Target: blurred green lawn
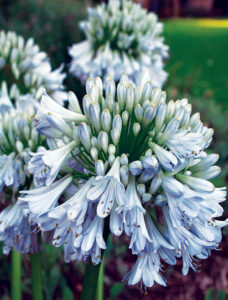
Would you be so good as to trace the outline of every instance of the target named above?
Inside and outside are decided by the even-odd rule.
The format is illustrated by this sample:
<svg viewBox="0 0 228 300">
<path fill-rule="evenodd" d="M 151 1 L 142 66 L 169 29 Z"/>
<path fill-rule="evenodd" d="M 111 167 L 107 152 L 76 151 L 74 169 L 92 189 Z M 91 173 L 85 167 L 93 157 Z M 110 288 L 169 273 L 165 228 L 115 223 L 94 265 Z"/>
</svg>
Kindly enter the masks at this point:
<svg viewBox="0 0 228 300">
<path fill-rule="evenodd" d="M 165 41 L 170 47 L 170 57 L 168 60 L 166 69 L 169 74 L 169 78 L 167 86 L 174 86 L 178 89 L 178 94 L 182 93 L 184 95 L 189 91 L 192 96 L 212 98 L 218 103 L 222 104 L 224 109 L 228 109 L 228 20 L 215 20 L 183 19 L 181 20 L 173 20 L 165 21 Z"/>
</svg>

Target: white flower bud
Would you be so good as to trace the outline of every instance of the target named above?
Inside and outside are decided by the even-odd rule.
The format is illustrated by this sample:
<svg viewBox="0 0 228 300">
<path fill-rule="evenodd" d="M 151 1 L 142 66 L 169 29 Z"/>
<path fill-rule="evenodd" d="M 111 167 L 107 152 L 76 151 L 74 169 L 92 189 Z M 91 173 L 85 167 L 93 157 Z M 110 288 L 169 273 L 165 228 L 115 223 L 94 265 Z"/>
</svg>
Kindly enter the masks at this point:
<svg viewBox="0 0 228 300">
<path fill-rule="evenodd" d="M 94 161 L 97 161 L 98 159 L 98 152 L 97 148 L 93 147 L 90 149 L 90 154 Z"/>
<path fill-rule="evenodd" d="M 152 90 L 151 97 L 151 103 L 157 106 L 159 105 L 161 97 L 161 89 L 159 88 L 155 88 Z"/>
<path fill-rule="evenodd" d="M 108 151 L 108 134 L 104 131 L 100 131 L 98 137 L 98 145 L 106 154 Z"/>
<path fill-rule="evenodd" d="M 166 118 L 166 122 L 168 122 L 173 118 L 175 110 L 175 105 L 173 100 L 170 100 L 167 105 Z"/>
<path fill-rule="evenodd" d="M 200 114 L 198 113 L 196 113 L 192 115 L 189 122 L 188 126 L 191 126 L 189 127 L 194 128 L 199 124 L 200 120 Z"/>
<path fill-rule="evenodd" d="M 112 126 L 113 130 L 114 128 L 119 130 L 121 133 L 122 127 L 122 120 L 120 116 L 121 115 L 115 115 L 114 119 L 113 120 Z"/>
<path fill-rule="evenodd" d="M 115 102 L 113 106 L 113 111 L 114 115 L 116 115 L 120 113 L 120 110 L 119 103 Z"/>
<path fill-rule="evenodd" d="M 78 127 L 79 126 L 75 127 L 74 126 L 72 136 L 74 140 L 76 143 L 76 145 L 79 145 L 80 143 L 80 139 L 79 134 Z"/>
<path fill-rule="evenodd" d="M 142 184 L 137 184 L 137 189 L 138 193 L 142 196 L 146 191 L 146 187 L 145 184 L 140 183 Z"/>
<path fill-rule="evenodd" d="M 30 149 L 33 149 L 34 143 L 31 139 L 28 141 L 28 145 Z"/>
<path fill-rule="evenodd" d="M 90 138 L 91 134 L 89 126 L 84 122 L 82 122 L 78 127 L 78 131 L 80 139 L 83 145 L 87 151 L 90 151 L 91 146 L 91 142 Z"/>
<path fill-rule="evenodd" d="M 113 99 L 115 98 L 115 93 L 116 87 L 114 82 L 112 78 L 108 78 L 108 80 L 106 82 L 105 93 L 106 91 L 106 97 L 109 96 Z"/>
<path fill-rule="evenodd" d="M 70 109 L 75 112 L 81 114 L 82 114 L 81 108 L 80 107 L 79 102 L 75 94 L 71 91 L 69 92 L 67 98 L 68 96 L 69 105 L 69 109 Z"/>
<path fill-rule="evenodd" d="M 143 119 L 142 123 L 144 127 L 148 126 L 148 124 L 150 124 L 154 118 L 156 114 L 157 107 L 153 105 L 149 105 L 145 110 L 143 115 Z"/>
<path fill-rule="evenodd" d="M 93 85 L 93 80 L 90 78 L 88 78 L 86 82 L 86 93 L 89 95 Z"/>
<path fill-rule="evenodd" d="M 90 89 L 90 92 L 88 94 L 92 102 L 97 103 L 98 103 L 98 99 L 99 95 L 98 94 L 98 90 L 94 84 L 93 83 Z"/>
<path fill-rule="evenodd" d="M 123 73 L 122 74 L 120 80 L 122 82 L 125 84 L 128 84 L 129 81 L 128 76 L 126 72 L 125 72 Z"/>
<path fill-rule="evenodd" d="M 114 100 L 111 95 L 107 95 L 106 98 L 106 102 L 107 108 L 111 113 L 113 111 L 114 101 Z"/>
<path fill-rule="evenodd" d="M 152 105 L 149 99 L 147 99 L 143 102 L 142 106 L 142 110 L 143 108 L 144 112 L 147 107 Z"/>
<path fill-rule="evenodd" d="M 20 76 L 20 72 L 18 68 L 14 62 L 12 65 L 12 71 L 16 79 L 18 80 Z"/>
<path fill-rule="evenodd" d="M 164 131 L 159 137 L 157 140 L 158 144 L 162 145 L 164 143 L 172 136 L 175 134 L 178 128 L 180 123 L 178 119 L 174 118 L 170 120 L 166 127 Z"/>
<path fill-rule="evenodd" d="M 139 123 L 134 123 L 133 126 L 133 132 L 134 136 L 138 136 L 138 135 L 140 131 L 141 127 Z"/>
<path fill-rule="evenodd" d="M 135 115 L 138 122 L 141 123 L 143 118 L 143 110 L 140 104 L 137 104 L 134 110 Z"/>
<path fill-rule="evenodd" d="M 117 145 L 119 141 L 120 137 L 120 131 L 117 129 L 115 128 L 111 130 L 111 134 L 112 140 L 115 146 L 116 145 Z"/>
<path fill-rule="evenodd" d="M 127 166 L 126 165 L 122 165 L 124 166 L 121 166 L 120 171 L 120 176 L 121 182 L 124 184 L 125 188 L 128 184 L 129 178 L 129 170 Z"/>
<path fill-rule="evenodd" d="M 158 206 L 162 206 L 166 204 L 167 202 L 166 197 L 165 199 L 164 195 L 158 195 L 155 199 L 155 205 Z"/>
<path fill-rule="evenodd" d="M 19 97 L 20 93 L 18 88 L 16 84 L 13 84 L 10 89 L 10 97 L 15 99 Z"/>
<path fill-rule="evenodd" d="M 111 154 L 115 154 L 116 152 L 116 147 L 112 144 L 110 144 L 108 148 L 108 152 L 111 156 Z"/>
<path fill-rule="evenodd" d="M 123 165 L 128 165 L 128 158 L 126 154 L 122 154 L 120 158 L 120 164 Z"/>
<path fill-rule="evenodd" d="M 100 111 L 100 107 L 99 105 L 95 103 L 91 103 L 89 106 L 89 111 L 90 119 L 97 132 L 99 132 L 101 128 Z"/>
<path fill-rule="evenodd" d="M 126 88 L 122 82 L 120 82 L 117 86 L 117 97 L 121 112 L 124 109 L 126 100 Z"/>
<path fill-rule="evenodd" d="M 10 62 L 12 63 L 16 63 L 18 56 L 18 51 L 19 53 L 18 49 L 14 48 L 13 48 L 10 55 Z"/>
<path fill-rule="evenodd" d="M 152 195 L 148 193 L 144 193 L 142 196 L 142 201 L 146 203 L 150 201 L 152 197 Z"/>
<path fill-rule="evenodd" d="M 130 114 L 132 113 L 134 105 L 134 95 L 133 88 L 131 84 L 129 84 L 127 88 L 126 99 L 126 109 L 129 113 Z"/>
<path fill-rule="evenodd" d="M 166 104 L 160 103 L 160 104 L 157 110 L 155 122 L 155 133 L 159 133 L 164 123 L 166 114 Z"/>
<path fill-rule="evenodd" d="M 101 114 L 101 122 L 103 130 L 107 132 L 110 132 L 111 128 L 111 115 L 108 109 L 104 109 L 102 113 Z"/>
<path fill-rule="evenodd" d="M 129 118 L 129 113 L 126 111 L 125 110 L 122 114 L 122 117 L 123 125 L 126 126 L 128 122 Z"/>
<path fill-rule="evenodd" d="M 97 138 L 93 136 L 91 139 L 91 144 L 92 146 L 97 148 L 98 146 L 98 142 Z"/>
<path fill-rule="evenodd" d="M 95 84 L 97 88 L 98 92 L 99 99 L 102 99 L 103 95 L 103 85 L 102 80 L 101 78 L 97 76 L 95 79 Z"/>
<path fill-rule="evenodd" d="M 95 170 L 97 175 L 100 176 L 104 176 L 105 172 L 104 164 L 101 160 L 97 160 L 95 163 Z"/>
<path fill-rule="evenodd" d="M 90 120 L 89 109 L 89 105 L 91 104 L 91 100 L 88 95 L 85 95 L 83 98 L 82 102 L 83 108 L 84 113 L 87 119 Z"/>
<path fill-rule="evenodd" d="M 24 148 L 23 143 L 20 141 L 16 141 L 16 148 L 19 154 L 21 154 L 23 152 Z"/>
<path fill-rule="evenodd" d="M 179 120 L 181 122 L 185 112 L 184 108 L 181 106 L 182 107 L 178 108 L 177 112 L 176 110 L 175 118 Z"/>
<path fill-rule="evenodd" d="M 138 160 L 138 161 L 131 162 L 129 165 L 129 169 L 132 174 L 132 175 L 136 176 L 141 174 L 143 170 L 143 166 L 141 161 Z"/>
<path fill-rule="evenodd" d="M 110 156 L 109 154 L 108 161 L 110 165 L 111 166 L 115 160 L 115 157 L 112 153 Z"/>
</svg>

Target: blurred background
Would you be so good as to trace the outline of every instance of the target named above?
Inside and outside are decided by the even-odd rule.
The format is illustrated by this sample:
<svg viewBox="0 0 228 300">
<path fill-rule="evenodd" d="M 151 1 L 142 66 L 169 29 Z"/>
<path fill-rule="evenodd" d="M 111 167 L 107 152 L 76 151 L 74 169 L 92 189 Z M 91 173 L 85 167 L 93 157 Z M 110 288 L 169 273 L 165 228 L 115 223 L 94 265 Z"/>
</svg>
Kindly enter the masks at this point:
<svg viewBox="0 0 228 300">
<path fill-rule="evenodd" d="M 226 186 L 228 179 L 228 48 L 228 0 L 137 0 L 148 10 L 156 12 L 164 24 L 165 43 L 170 46 L 170 55 L 165 68 L 169 75 L 168 80 L 164 87 L 168 94 L 168 99 L 177 100 L 186 96 L 193 105 L 193 111 L 200 111 L 202 120 L 215 129 L 214 141 L 210 150 L 220 154 L 220 165 L 223 171 L 215 183 L 219 186 Z M 213 253 L 211 258 L 206 261 L 202 261 L 201 272 L 197 274 L 191 271 L 188 276 L 183 277 L 181 273 L 181 266 L 167 267 L 166 274 L 168 281 L 167 288 L 155 285 L 144 297 L 136 287 L 126 287 L 121 281 L 122 276 L 134 265 L 134 257 L 128 252 L 126 239 L 109 241 L 105 272 L 105 299 L 109 300 L 148 299 L 173 299 L 177 300 L 214 299 L 223 300 L 228 296 L 228 230 L 225 228 L 222 246 L 222 250 Z M 86 7 L 102 2 L 89 0 L 0 0 L 0 29 L 13 30 L 27 38 L 32 36 L 42 49 L 50 55 L 53 68 L 58 66 L 64 61 L 66 65 L 66 71 L 69 60 L 67 53 L 68 47 L 84 38 L 78 27 L 78 22 L 86 18 Z M 84 265 L 76 263 L 64 264 L 62 251 L 44 244 L 43 271 L 43 280 L 45 292 L 45 299 L 79 299 L 82 285 Z M 0 299 L 10 299 L 10 270 L 9 266 L 10 258 L 3 256 L 0 248 Z M 23 299 L 32 299 L 29 293 L 30 287 L 30 279 L 29 260 L 25 257 L 23 261 Z M 82 97 L 84 91 L 77 80 L 68 74 L 65 84 L 68 90 L 72 90 Z M 224 204 L 225 212 L 224 217 L 228 217 L 228 204 Z"/>
</svg>

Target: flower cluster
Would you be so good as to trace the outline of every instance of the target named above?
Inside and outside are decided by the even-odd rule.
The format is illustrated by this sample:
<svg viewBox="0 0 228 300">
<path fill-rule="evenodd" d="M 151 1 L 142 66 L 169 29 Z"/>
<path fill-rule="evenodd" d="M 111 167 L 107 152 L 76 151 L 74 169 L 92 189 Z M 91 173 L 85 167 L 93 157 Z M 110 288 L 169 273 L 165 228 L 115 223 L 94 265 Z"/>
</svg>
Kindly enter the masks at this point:
<svg viewBox="0 0 228 300">
<path fill-rule="evenodd" d="M 43 91 L 43 87 L 51 94 L 56 101 L 62 102 L 65 98 L 65 93 L 63 90 L 63 81 L 65 77 L 65 73 L 61 73 L 64 65 L 62 65 L 57 69 L 53 71 L 52 70 L 48 56 L 45 52 L 41 52 L 38 45 L 34 44 L 34 40 L 31 38 L 25 41 L 23 37 L 18 35 L 14 32 L 8 32 L 0 31 L 0 82 L 6 81 L 9 87 L 11 99 L 16 99 L 21 97 L 19 96 L 29 95 L 33 98 L 38 99 L 41 97 Z"/>
<path fill-rule="evenodd" d="M 204 126 L 198 113 L 191 115 L 191 106 L 186 99 L 166 102 L 166 93 L 157 88 L 153 88 L 152 83 L 143 79 L 138 86 L 134 87 L 126 74 L 122 74 L 120 81 L 117 86 L 112 78 L 108 77 L 105 83 L 105 94 L 102 80 L 98 77 L 88 80 L 86 84 L 87 95 L 83 98 L 83 113 L 75 95 L 70 92 L 68 96 L 69 104 L 68 110 L 54 102 L 47 94 L 43 96 L 40 109 L 36 115 L 37 130 L 47 137 L 57 141 L 57 148 L 35 154 L 30 163 L 35 178 L 42 186 L 32 190 L 23 191 L 18 203 L 29 215 L 29 221 L 48 236 L 53 245 L 57 247 L 63 245 L 66 262 L 74 260 L 86 261 L 90 258 L 95 265 L 101 262 L 101 251 L 106 248 L 106 242 L 103 236 L 104 227 L 109 229 L 114 236 L 129 235 L 129 247 L 134 255 L 138 257 L 135 266 L 124 278 L 130 285 L 138 283 L 150 288 L 155 282 L 166 286 L 166 281 L 162 274 L 162 261 L 172 265 L 176 265 L 176 258 L 183 258 L 183 275 L 187 274 L 190 268 L 197 271 L 199 259 L 207 259 L 213 249 L 218 249 L 221 238 L 221 228 L 228 224 L 228 220 L 224 221 L 215 220 L 224 213 L 220 203 L 225 200 L 226 192 L 225 188 L 217 188 L 209 181 L 220 173 L 220 168 L 214 164 L 218 161 L 218 155 L 205 153 L 212 139 L 213 130 Z"/>
<path fill-rule="evenodd" d="M 1 205 L 7 207 L 0 212 L 0 240 L 4 241 L 3 252 L 7 255 L 12 247 L 18 251 L 24 253 L 33 252 L 38 249 L 37 236 L 32 231 L 31 227 L 28 223 L 21 208 L 17 205 L 16 198 L 19 188 L 29 188 L 32 181 L 32 178 L 28 171 L 27 165 L 31 157 L 31 152 L 36 152 L 43 149 L 43 146 L 46 145 L 46 138 L 37 132 L 32 121 L 32 117 L 36 112 L 34 105 L 35 100 L 29 99 L 20 99 L 21 101 L 17 98 L 16 105 L 14 105 L 9 96 L 5 83 L 2 83 L 2 93 L 0 99 L 0 183 Z"/>
<path fill-rule="evenodd" d="M 97 75 L 106 78 L 107 75 L 111 75 L 115 81 L 119 81 L 120 77 L 123 72 L 127 72 L 131 80 L 135 82 L 140 78 L 141 74 L 148 72 L 154 87 L 158 87 L 162 85 L 166 79 L 167 75 L 163 68 L 163 61 L 168 55 L 168 47 L 164 44 L 162 35 L 163 27 L 162 23 L 157 23 L 157 16 L 153 13 L 149 13 L 139 5 L 130 0 L 109 0 L 108 4 L 103 3 L 95 8 L 88 8 L 88 20 L 81 22 L 80 26 L 86 36 L 86 40 L 74 45 L 69 49 L 69 53 L 72 57 L 72 61 L 70 67 L 70 71 L 84 83 L 88 77 L 95 78 Z"/>
</svg>

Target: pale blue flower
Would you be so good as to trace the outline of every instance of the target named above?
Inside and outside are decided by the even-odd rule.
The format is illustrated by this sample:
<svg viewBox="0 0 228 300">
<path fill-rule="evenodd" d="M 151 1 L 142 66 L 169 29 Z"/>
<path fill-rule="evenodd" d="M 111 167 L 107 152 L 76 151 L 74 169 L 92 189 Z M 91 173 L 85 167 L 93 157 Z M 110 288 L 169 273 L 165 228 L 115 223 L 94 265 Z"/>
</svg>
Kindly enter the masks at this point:
<svg viewBox="0 0 228 300">
<path fill-rule="evenodd" d="M 143 285 L 147 287 L 151 287 L 155 284 L 153 283 L 156 282 L 163 286 L 166 286 L 166 281 L 162 274 L 160 272 L 162 271 L 162 267 L 160 261 L 159 255 L 156 253 L 141 253 L 138 257 L 138 258 L 132 270 L 123 277 L 123 281 L 128 281 L 126 282 L 130 285 L 134 285 L 140 282 L 142 282 Z"/>
<path fill-rule="evenodd" d="M 153 13 L 149 13 L 138 4 L 131 1 L 109 0 L 107 5 L 103 3 L 95 8 L 88 8 L 88 21 L 81 22 L 80 26 L 86 37 L 86 41 L 75 44 L 69 48 L 69 53 L 72 58 L 70 66 L 70 71 L 84 83 L 88 77 L 95 78 L 96 76 L 107 77 L 111 74 L 115 81 L 119 80 L 123 72 L 127 72 L 130 78 L 135 83 L 140 79 L 141 75 L 147 72 L 154 86 L 161 86 L 167 78 L 167 73 L 163 70 L 164 60 L 168 55 L 168 48 L 164 43 L 164 39 L 162 36 L 163 27 L 161 23 L 157 22 L 157 16 Z"/>
<path fill-rule="evenodd" d="M 86 84 L 86 94 L 83 99 L 83 109 L 79 108 L 78 98 L 69 92 L 69 109 L 63 108 L 46 95 L 42 99 L 41 106 L 36 115 L 38 131 L 49 137 L 48 142 L 50 150 L 35 154 L 29 164 L 29 169 L 44 187 L 23 192 L 25 197 L 18 200 L 30 222 L 43 231 L 43 238 L 49 235 L 49 240 L 56 247 L 63 245 L 65 261 L 87 261 L 91 258 L 94 264 L 101 263 L 102 251 L 107 247 L 103 235 L 108 229 L 112 235 L 119 237 L 124 234 L 130 237 L 129 247 L 132 253 L 138 256 L 137 262 L 131 271 L 124 277 L 129 284 L 140 284 L 142 289 L 150 287 L 156 282 L 164 286 L 166 282 L 161 273 L 161 260 L 171 265 L 176 265 L 176 258 L 182 259 L 183 265 L 182 271 L 185 276 L 191 268 L 197 272 L 198 260 L 207 258 L 213 250 L 218 249 L 221 238 L 221 229 L 228 224 L 228 220 L 220 221 L 214 219 L 222 216 L 223 210 L 221 204 L 226 198 L 226 188 L 217 188 L 209 181 L 220 173 L 220 168 L 214 164 L 219 160 L 216 154 L 207 154 L 206 149 L 212 140 L 213 130 L 202 124 L 199 114 L 191 115 L 191 106 L 186 99 L 166 102 L 166 94 L 158 88 L 154 88 L 146 74 L 137 87 L 133 86 L 125 72 L 122 76 L 118 86 L 110 75 L 104 84 L 100 78 L 89 79 Z M 122 44 L 131 42 L 123 37 Z M 17 142 L 17 149 L 21 149 L 22 145 Z M 107 47 L 105 56 L 110 54 Z"/>
<path fill-rule="evenodd" d="M 31 95 L 31 99 L 39 99 L 42 93 L 42 88 L 45 88 L 60 104 L 66 99 L 66 94 L 64 91 L 64 87 L 63 82 L 66 76 L 66 74 L 62 72 L 64 65 L 62 65 L 57 69 L 53 71 L 51 67 L 50 61 L 46 53 L 40 51 L 39 46 L 35 44 L 33 39 L 31 38 L 25 41 L 23 37 L 18 35 L 14 32 L 9 31 L 9 32 L 0 31 L 0 71 L 4 80 L 8 81 L 7 73 L 4 72 L 4 67 L 9 69 L 12 75 L 10 79 L 14 82 L 10 82 L 11 86 L 9 86 L 10 90 L 10 97 L 20 102 L 20 96 L 27 95 Z M 20 86 L 23 83 L 23 95 L 21 92 L 22 90 Z"/>
<path fill-rule="evenodd" d="M 18 203 L 20 207 L 24 209 L 28 209 L 32 213 L 33 217 L 36 217 L 46 212 L 52 208 L 56 206 L 58 200 L 64 191 L 70 184 L 72 181 L 72 176 L 68 175 L 61 179 L 51 184 L 51 185 L 38 188 L 37 188 L 33 190 L 21 191 L 19 192 L 24 195 L 24 197 L 20 197 Z"/>
<path fill-rule="evenodd" d="M 15 248 L 18 252 L 23 253 L 32 253 L 38 250 L 39 246 L 38 245 L 37 237 L 24 215 L 20 207 L 16 204 L 10 205 L 0 213 L 0 241 L 3 241 L 3 253 L 8 255 L 12 248 Z"/>
<path fill-rule="evenodd" d="M 114 162 L 109 172 L 104 176 L 98 176 L 94 182 L 92 187 L 89 191 L 87 197 L 92 201 L 99 201 L 97 207 L 97 213 L 100 218 L 105 218 L 110 214 L 115 201 L 117 202 L 119 208 L 122 208 L 125 204 L 125 190 L 123 185 L 120 181 L 120 159 L 121 158 L 117 157 Z"/>
</svg>

